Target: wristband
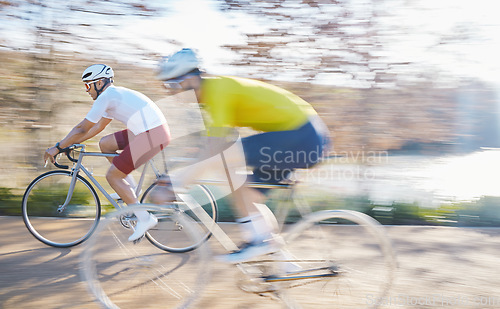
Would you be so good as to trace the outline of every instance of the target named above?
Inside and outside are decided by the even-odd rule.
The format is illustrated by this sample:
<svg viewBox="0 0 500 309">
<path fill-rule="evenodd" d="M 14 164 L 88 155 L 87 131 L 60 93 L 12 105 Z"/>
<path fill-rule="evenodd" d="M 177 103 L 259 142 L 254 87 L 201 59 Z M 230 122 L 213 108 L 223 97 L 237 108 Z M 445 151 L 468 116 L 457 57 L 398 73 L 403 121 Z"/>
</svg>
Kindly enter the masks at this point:
<svg viewBox="0 0 500 309">
<path fill-rule="evenodd" d="M 60 149 L 60 142 L 57 142 L 55 146 L 57 148 L 59 152 L 63 152 L 64 151 L 61 147 Z"/>
</svg>

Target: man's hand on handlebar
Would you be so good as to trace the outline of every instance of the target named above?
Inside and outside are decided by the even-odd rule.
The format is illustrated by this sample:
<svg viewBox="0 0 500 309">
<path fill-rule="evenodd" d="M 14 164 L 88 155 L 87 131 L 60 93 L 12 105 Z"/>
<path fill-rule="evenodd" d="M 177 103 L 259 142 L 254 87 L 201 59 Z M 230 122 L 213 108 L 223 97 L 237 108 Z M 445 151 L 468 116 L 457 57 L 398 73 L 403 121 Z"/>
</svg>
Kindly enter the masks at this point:
<svg viewBox="0 0 500 309">
<path fill-rule="evenodd" d="M 55 163 L 55 156 L 60 152 L 56 146 L 54 146 L 47 149 L 44 154 L 44 160 L 46 163 L 49 159 L 51 163 Z"/>
<path fill-rule="evenodd" d="M 49 160 L 53 164 L 57 167 L 60 168 L 64 169 L 68 169 L 68 165 L 59 165 L 56 159 L 58 155 L 62 153 L 66 155 L 68 159 L 72 162 L 78 162 L 78 159 L 74 158 L 70 152 L 76 148 L 80 148 L 83 150 L 86 146 L 82 144 L 74 144 L 70 146 L 63 149 L 62 150 L 57 143 L 56 145 L 47 149 L 44 154 L 45 166 L 45 168 Z"/>
</svg>

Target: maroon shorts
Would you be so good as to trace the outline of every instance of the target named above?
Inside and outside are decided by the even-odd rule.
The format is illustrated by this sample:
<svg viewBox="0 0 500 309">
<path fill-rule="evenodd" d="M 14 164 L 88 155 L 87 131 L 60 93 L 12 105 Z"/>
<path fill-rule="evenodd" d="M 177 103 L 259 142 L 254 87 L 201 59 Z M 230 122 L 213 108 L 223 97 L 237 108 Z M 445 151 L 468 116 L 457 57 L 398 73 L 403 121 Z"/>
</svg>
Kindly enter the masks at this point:
<svg viewBox="0 0 500 309">
<path fill-rule="evenodd" d="M 129 130 L 124 130 L 114 133 L 119 149 L 123 151 L 118 156 L 113 159 L 113 164 L 123 173 L 128 174 L 151 159 L 170 143 L 170 133 L 167 124 L 159 126 L 145 132 L 135 135 Z"/>
</svg>

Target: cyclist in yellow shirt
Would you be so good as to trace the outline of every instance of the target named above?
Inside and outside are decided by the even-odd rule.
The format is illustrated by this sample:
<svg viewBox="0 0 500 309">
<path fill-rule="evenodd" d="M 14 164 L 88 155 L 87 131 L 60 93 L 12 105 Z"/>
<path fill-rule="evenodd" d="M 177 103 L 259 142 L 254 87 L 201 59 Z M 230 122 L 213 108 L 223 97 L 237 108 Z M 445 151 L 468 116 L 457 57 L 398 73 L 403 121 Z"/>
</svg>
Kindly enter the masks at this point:
<svg viewBox="0 0 500 309">
<path fill-rule="evenodd" d="M 250 79 L 226 76 L 207 77 L 200 69 L 200 62 L 194 50 L 186 48 L 160 61 L 158 76 L 172 92 L 194 90 L 199 103 L 207 112 L 209 116 L 206 123 L 209 134 L 212 138 L 224 139 L 236 127 L 248 127 L 260 133 L 246 137 L 241 139 L 246 162 L 253 170 L 252 181 L 271 183 L 278 183 L 286 179 L 295 168 L 308 168 L 318 163 L 324 155 L 329 144 L 328 130 L 311 105 L 299 97 L 286 90 L 267 83 Z M 278 251 L 273 240 L 274 224 L 275 218 L 266 206 L 262 204 L 266 199 L 263 191 L 243 186 L 234 191 L 235 205 L 240 216 L 239 221 L 248 240 L 241 250 L 225 256 L 224 260 L 235 263 L 247 260 L 253 257 Z"/>
</svg>

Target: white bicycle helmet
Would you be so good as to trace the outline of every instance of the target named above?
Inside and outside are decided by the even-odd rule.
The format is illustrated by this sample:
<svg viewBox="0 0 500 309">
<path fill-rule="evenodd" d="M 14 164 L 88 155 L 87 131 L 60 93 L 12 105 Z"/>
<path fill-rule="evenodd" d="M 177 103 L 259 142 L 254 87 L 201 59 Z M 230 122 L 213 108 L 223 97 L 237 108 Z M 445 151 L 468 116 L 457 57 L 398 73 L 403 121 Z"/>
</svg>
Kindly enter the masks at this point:
<svg viewBox="0 0 500 309">
<path fill-rule="evenodd" d="M 82 77 L 82 81 L 84 82 L 88 82 L 104 78 L 112 78 L 114 77 L 114 73 L 111 67 L 104 64 L 95 64 L 90 66 L 83 72 Z"/>
<path fill-rule="evenodd" d="M 159 79 L 165 81 L 174 79 L 183 76 L 192 71 L 196 69 L 199 69 L 200 63 L 199 59 L 193 49 L 185 48 L 167 57 L 163 57 L 160 61 L 157 75 Z"/>
</svg>

